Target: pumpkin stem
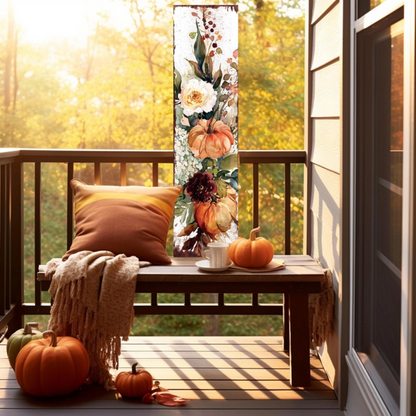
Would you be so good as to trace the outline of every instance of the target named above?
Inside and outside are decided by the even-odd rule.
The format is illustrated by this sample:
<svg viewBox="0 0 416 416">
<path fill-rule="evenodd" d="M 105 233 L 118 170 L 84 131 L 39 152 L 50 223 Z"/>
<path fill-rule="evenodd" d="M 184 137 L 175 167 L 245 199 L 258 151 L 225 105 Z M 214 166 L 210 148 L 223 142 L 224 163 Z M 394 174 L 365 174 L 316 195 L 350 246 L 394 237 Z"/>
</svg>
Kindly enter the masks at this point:
<svg viewBox="0 0 416 416">
<path fill-rule="evenodd" d="M 255 241 L 256 239 L 256 234 L 260 231 L 260 227 L 258 227 L 254 229 L 250 232 L 250 239 L 251 241 Z"/>
<path fill-rule="evenodd" d="M 50 334 L 51 336 L 51 341 L 50 346 L 52 347 L 56 347 L 57 345 L 57 338 L 55 333 L 51 330 L 47 330 L 42 333 L 43 338 L 47 338 Z"/>
<path fill-rule="evenodd" d="M 24 328 L 23 335 L 32 335 L 33 333 L 32 328 L 37 329 L 39 329 L 39 324 L 36 322 L 27 322 Z"/>
<path fill-rule="evenodd" d="M 214 125 L 216 120 L 215 121 L 214 117 L 212 117 L 209 122 L 209 124 L 207 130 L 207 134 L 212 134 L 212 132 L 213 132 L 211 127 L 212 127 L 214 121 Z"/>
<path fill-rule="evenodd" d="M 215 120 L 220 120 L 221 118 L 222 113 L 226 104 L 227 104 L 227 100 L 225 100 L 222 104 L 221 111 L 219 105 L 215 106 L 213 112 L 213 116 L 211 120 L 212 123 L 212 119 L 214 119 L 214 124 L 215 122 Z M 207 134 L 211 134 L 212 133 L 211 124 L 210 122 L 209 128 L 208 126 Z M 214 118 L 217 117 L 216 119 Z"/>
<path fill-rule="evenodd" d="M 132 367 L 132 372 L 131 370 L 132 375 L 136 375 L 137 373 L 136 368 L 138 364 L 137 362 L 133 364 Z"/>
</svg>

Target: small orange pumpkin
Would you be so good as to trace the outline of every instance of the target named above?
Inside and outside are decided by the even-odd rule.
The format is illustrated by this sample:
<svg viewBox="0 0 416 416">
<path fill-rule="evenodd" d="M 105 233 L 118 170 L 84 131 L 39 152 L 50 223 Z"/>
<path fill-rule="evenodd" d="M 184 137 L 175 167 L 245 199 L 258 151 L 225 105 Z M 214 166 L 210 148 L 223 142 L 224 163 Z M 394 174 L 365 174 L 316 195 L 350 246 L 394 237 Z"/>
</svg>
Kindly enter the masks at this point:
<svg viewBox="0 0 416 416">
<path fill-rule="evenodd" d="M 61 337 L 57 337 L 53 331 L 48 330 L 43 333 L 43 339 L 31 341 L 22 348 L 17 356 L 15 368 L 16 378 L 23 391 L 33 396 L 42 397 L 50 397 L 66 395 L 71 393 L 80 388 L 88 376 L 90 364 L 88 354 L 82 343 L 76 338 L 67 336 Z"/>
<path fill-rule="evenodd" d="M 262 237 L 256 237 L 256 233 L 260 232 L 260 228 L 256 228 L 251 231 L 249 240 L 241 237 L 239 237 L 230 244 L 229 251 L 230 259 L 238 266 L 246 268 L 261 268 L 267 266 L 273 258 L 274 254 L 274 247 L 269 241 Z"/>
<path fill-rule="evenodd" d="M 115 386 L 121 395 L 125 397 L 132 398 L 136 398 L 144 396 L 147 393 L 151 391 L 153 384 L 153 379 L 150 373 L 145 370 L 136 370 L 138 363 L 133 363 L 131 372 L 122 372 L 118 374 L 115 380 Z"/>
</svg>

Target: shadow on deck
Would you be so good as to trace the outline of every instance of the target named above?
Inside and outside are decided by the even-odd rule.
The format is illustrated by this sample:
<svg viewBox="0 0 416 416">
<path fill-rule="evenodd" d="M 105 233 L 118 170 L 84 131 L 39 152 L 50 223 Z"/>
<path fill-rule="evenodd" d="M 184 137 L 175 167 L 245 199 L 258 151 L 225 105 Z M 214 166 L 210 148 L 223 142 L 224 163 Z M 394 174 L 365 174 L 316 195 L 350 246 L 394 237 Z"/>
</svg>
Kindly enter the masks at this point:
<svg viewBox="0 0 416 416">
<path fill-rule="evenodd" d="M 185 406 L 177 408 L 166 407 L 158 404 L 146 405 L 138 401 L 126 399 L 117 400 L 114 392 L 106 392 L 101 386 L 87 385 L 69 396 L 49 399 L 41 399 L 30 397 L 20 390 L 7 358 L 5 342 L 0 345 L 0 416 L 30 415 L 47 415 L 57 411 L 63 415 L 73 415 L 102 416 L 120 414 L 124 416 L 143 414 L 155 416 L 169 415 L 210 416 L 228 415 L 297 416 L 340 416 L 344 413 L 338 410 L 338 402 L 319 359 L 311 356 L 311 386 L 307 388 L 292 388 L 289 382 L 289 357 L 282 349 L 282 337 L 131 337 L 128 342 L 123 342 L 120 360 L 120 371 L 126 371 L 133 363 L 138 362 L 138 368 L 143 368 L 150 372 L 155 380 L 159 380 L 161 385 L 174 394 L 191 400 Z"/>
</svg>

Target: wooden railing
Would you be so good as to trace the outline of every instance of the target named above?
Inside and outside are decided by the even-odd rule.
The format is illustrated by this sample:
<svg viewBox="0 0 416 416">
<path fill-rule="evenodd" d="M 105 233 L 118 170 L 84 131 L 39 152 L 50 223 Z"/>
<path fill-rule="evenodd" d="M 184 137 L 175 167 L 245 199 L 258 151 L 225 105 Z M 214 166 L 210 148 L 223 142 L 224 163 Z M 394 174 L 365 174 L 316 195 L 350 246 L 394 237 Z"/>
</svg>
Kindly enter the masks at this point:
<svg viewBox="0 0 416 416">
<path fill-rule="evenodd" d="M 120 168 L 119 183 L 123 186 L 127 184 L 127 164 L 134 163 L 151 164 L 153 186 L 159 186 L 159 168 L 161 164 L 173 165 L 174 159 L 173 151 L 117 150 L 58 150 L 36 149 L 0 149 L 0 200 L 1 210 L 0 233 L 0 333 L 7 324 L 13 330 L 21 327 L 24 315 L 50 314 L 50 303 L 42 304 L 40 283 L 36 281 L 36 272 L 41 262 L 41 234 L 42 230 L 41 215 L 42 163 L 66 163 L 67 210 L 66 215 L 66 244 L 69 249 L 73 236 L 73 205 L 70 181 L 74 176 L 74 165 L 78 163 L 93 163 L 93 182 L 97 185 L 101 183 L 101 168 L 104 163 L 118 164 Z M 239 151 L 239 163 L 252 165 L 253 182 L 252 187 L 252 209 L 253 227 L 259 226 L 259 164 L 284 164 L 285 180 L 284 200 L 285 212 L 285 235 L 284 254 L 290 254 L 291 228 L 291 164 L 305 164 L 306 155 L 305 151 Z M 35 292 L 34 303 L 24 303 L 24 257 L 23 253 L 24 237 L 24 211 L 25 189 L 23 181 L 25 164 L 34 165 L 34 252 L 33 264 Z"/>
</svg>

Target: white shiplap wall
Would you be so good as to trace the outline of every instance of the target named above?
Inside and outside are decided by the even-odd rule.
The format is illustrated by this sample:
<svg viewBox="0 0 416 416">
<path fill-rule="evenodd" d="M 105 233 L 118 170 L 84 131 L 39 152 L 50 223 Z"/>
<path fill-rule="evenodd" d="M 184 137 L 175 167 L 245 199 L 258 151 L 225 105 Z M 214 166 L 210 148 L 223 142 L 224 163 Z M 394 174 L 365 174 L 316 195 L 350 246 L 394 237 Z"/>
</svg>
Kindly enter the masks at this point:
<svg viewBox="0 0 416 416">
<path fill-rule="evenodd" d="M 338 279 L 340 267 L 340 193 L 341 189 L 340 176 L 340 145 L 341 129 L 340 124 L 341 102 L 341 68 L 340 64 L 341 42 L 341 15 L 339 1 L 329 0 L 313 0 L 312 4 L 310 24 L 309 28 L 310 54 L 308 58 L 310 75 L 310 108 L 308 109 L 310 130 L 308 134 L 308 139 L 310 143 L 310 199 L 311 255 L 320 261 L 323 267 L 331 269 L 333 275 L 335 292 L 338 301 Z M 339 360 L 338 321 L 338 302 L 335 304 L 335 333 L 320 350 L 321 360 L 336 391 L 339 384 L 339 369 L 337 368 Z"/>
</svg>

